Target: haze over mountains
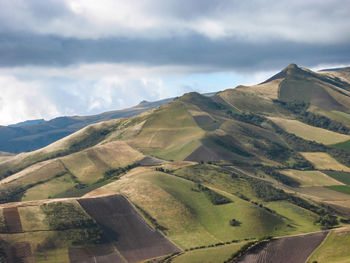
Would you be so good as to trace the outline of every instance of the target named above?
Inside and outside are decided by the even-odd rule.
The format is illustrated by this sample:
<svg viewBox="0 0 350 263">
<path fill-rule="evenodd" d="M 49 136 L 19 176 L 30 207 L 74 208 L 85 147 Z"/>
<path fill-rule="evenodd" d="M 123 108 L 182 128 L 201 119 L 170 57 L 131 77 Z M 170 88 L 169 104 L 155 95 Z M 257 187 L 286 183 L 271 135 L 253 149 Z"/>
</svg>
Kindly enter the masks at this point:
<svg viewBox="0 0 350 263">
<path fill-rule="evenodd" d="M 47 143 L 67 134 L 71 134 L 35 151 L 14 155 L 0 154 L 0 258 L 15 262 L 22 260 L 41 262 L 109 262 L 138 262 L 153 259 L 177 262 L 210 262 L 211 257 L 217 262 L 246 262 L 287 257 L 294 263 L 317 260 L 321 262 L 338 262 L 349 259 L 350 187 L 350 89 L 349 68 L 315 72 L 292 64 L 261 84 L 228 89 L 207 97 L 193 91 L 177 98 L 151 103 L 143 103 L 130 109 L 86 117 L 65 117 L 34 125 L 18 127 L 3 127 L 3 135 L 9 129 L 15 129 L 22 137 L 18 137 L 18 150 L 31 136 L 38 139 L 28 148 Z M 269 241 L 267 236 L 288 237 Z M 17 137 L 8 138 L 14 146 Z M 28 137 L 18 131 L 29 132 Z"/>
</svg>

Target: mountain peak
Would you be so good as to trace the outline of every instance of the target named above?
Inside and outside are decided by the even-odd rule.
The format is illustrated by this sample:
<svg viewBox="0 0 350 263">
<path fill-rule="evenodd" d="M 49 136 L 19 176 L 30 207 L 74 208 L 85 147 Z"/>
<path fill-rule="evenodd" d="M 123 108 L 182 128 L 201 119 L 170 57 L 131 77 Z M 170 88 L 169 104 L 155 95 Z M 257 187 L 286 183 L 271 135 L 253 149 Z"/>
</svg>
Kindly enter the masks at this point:
<svg viewBox="0 0 350 263">
<path fill-rule="evenodd" d="M 287 69 L 291 69 L 300 68 L 294 63 L 292 63 L 285 68 Z"/>
<path fill-rule="evenodd" d="M 149 104 L 150 102 L 146 100 L 142 100 L 138 105 L 139 106 L 146 105 L 144 104 Z"/>
<path fill-rule="evenodd" d="M 292 63 L 286 67 L 281 71 L 265 81 L 259 84 L 263 84 L 271 81 L 276 79 L 285 78 L 287 74 L 288 75 L 289 75 L 302 72 L 303 70 L 294 63 Z"/>
</svg>

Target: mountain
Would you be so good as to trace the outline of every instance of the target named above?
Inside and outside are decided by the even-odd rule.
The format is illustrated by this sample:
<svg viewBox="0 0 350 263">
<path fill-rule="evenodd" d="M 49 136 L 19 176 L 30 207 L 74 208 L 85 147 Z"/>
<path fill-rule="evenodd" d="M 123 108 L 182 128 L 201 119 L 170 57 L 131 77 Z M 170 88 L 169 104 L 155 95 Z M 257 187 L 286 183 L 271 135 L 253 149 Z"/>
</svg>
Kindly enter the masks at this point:
<svg viewBox="0 0 350 263">
<path fill-rule="evenodd" d="M 348 82 L 350 82 L 350 67 L 346 67 L 344 68 L 326 69 L 320 71 L 319 73 L 328 75 L 331 77 L 338 78 L 341 80 Z"/>
<path fill-rule="evenodd" d="M 126 109 L 107 112 L 101 114 L 89 116 L 83 116 L 59 117 L 48 121 L 40 120 L 33 120 L 7 126 L 0 126 L 0 150 L 8 152 L 17 153 L 31 151 L 44 147 L 90 124 L 117 118 L 127 118 L 136 115 L 153 108 L 164 104 L 170 102 L 173 98 L 152 102 L 144 101 L 133 107 Z"/>
<path fill-rule="evenodd" d="M 350 143 L 349 82 L 323 72 L 315 72 L 292 64 L 262 83 L 252 86 L 240 86 L 208 96 L 192 92 L 131 117 L 112 119 L 91 124 L 43 148 L 30 152 L 0 157 L 0 256 L 16 262 L 23 260 L 39 262 L 56 262 L 58 257 L 64 262 L 141 262 L 149 260 L 165 262 L 232 262 L 242 256 L 242 261 L 254 258 L 258 261 L 264 258 L 279 258 L 288 250 L 291 262 L 305 262 L 308 257 L 320 260 L 325 257 L 329 263 L 349 260 L 350 184 Z M 270 241 L 269 236 L 279 237 Z M 342 251 L 341 257 L 336 251 Z"/>
<path fill-rule="evenodd" d="M 17 124 L 7 125 L 10 127 L 20 127 L 25 126 L 38 124 L 46 121 L 43 119 L 37 119 L 35 120 L 28 120 L 23 122 L 15 123 Z"/>
</svg>

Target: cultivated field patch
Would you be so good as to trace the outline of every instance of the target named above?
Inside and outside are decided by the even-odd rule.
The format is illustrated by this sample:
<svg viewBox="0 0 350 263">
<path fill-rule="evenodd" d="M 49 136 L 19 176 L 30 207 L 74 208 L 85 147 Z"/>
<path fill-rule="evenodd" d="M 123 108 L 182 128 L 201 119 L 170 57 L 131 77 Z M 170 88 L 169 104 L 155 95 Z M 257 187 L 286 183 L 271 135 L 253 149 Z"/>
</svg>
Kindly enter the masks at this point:
<svg viewBox="0 0 350 263">
<path fill-rule="evenodd" d="M 350 136 L 348 135 L 341 134 L 331 131 L 309 125 L 301 122 L 297 120 L 286 119 L 277 117 L 270 117 L 269 119 L 288 132 L 293 134 L 306 140 L 313 141 L 324 144 L 328 145 L 335 144 L 343 142 L 350 140 Z"/>
<path fill-rule="evenodd" d="M 28 189 L 24 194 L 21 200 L 23 201 L 36 200 L 41 200 L 50 198 L 55 196 L 60 193 L 64 192 L 70 189 L 75 186 L 75 182 L 73 179 L 70 174 L 65 174 L 65 175 L 54 178 L 44 183 L 40 184 Z"/>
<path fill-rule="evenodd" d="M 102 145 L 96 146 L 86 150 L 76 153 L 70 155 L 62 158 L 62 161 L 71 173 L 79 179 L 83 183 L 91 184 L 95 182 L 99 179 L 103 178 L 104 172 L 112 168 L 123 167 L 133 163 L 143 158 L 143 155 L 138 151 L 134 149 L 124 142 L 119 141 L 115 141 Z"/>
<path fill-rule="evenodd" d="M 350 254 L 350 249 L 349 251 L 350 243 L 350 228 L 340 229 L 331 231 L 328 235 L 324 241 L 314 252 L 310 257 L 307 262 L 308 263 L 318 262 L 323 263 L 321 262 L 334 263 L 344 263 L 349 262 Z"/>
<path fill-rule="evenodd" d="M 350 186 L 346 185 L 338 185 L 336 186 L 327 186 L 327 188 L 340 192 L 345 194 L 349 194 L 350 196 Z"/>
<path fill-rule="evenodd" d="M 270 241 L 265 245 L 257 247 L 257 248 L 250 251 L 245 255 L 235 262 L 246 263 L 258 262 L 261 263 L 304 263 L 313 251 L 320 245 L 323 240 L 327 235 L 327 232 L 318 232 L 320 233 L 307 234 L 303 235 L 280 238 L 274 239 Z"/>
<path fill-rule="evenodd" d="M 198 246 L 207 245 L 239 239 L 258 237 L 271 233 L 280 233 L 287 224 L 280 216 L 270 213 L 264 209 L 237 197 L 216 189 L 214 191 L 231 199 L 233 202 L 220 205 L 216 205 L 212 203 L 205 192 L 200 190 L 196 184 L 188 180 L 164 173 L 144 169 L 140 167 L 131 171 L 119 180 L 103 187 L 105 191 L 113 191 L 122 193 L 127 196 L 130 200 L 149 214 L 161 226 L 165 228 L 164 232 L 175 242 L 183 248 L 190 248 Z M 229 221 L 234 218 L 243 223 L 238 227 L 231 227 Z M 221 177 L 221 175 L 212 171 L 216 178 Z M 251 225 L 257 226 L 254 230 Z M 230 185 L 226 187 L 230 189 Z"/>
<path fill-rule="evenodd" d="M 105 245 L 98 245 L 93 247 L 75 248 L 69 248 L 69 253 L 70 263 L 82 263 L 80 262 L 89 263 L 125 263 L 125 261 L 117 252 L 113 245 L 107 245 L 109 244 Z"/>
<path fill-rule="evenodd" d="M 148 259 L 174 253 L 180 251 L 177 247 L 169 241 L 158 231 L 152 228 L 137 212 L 134 207 L 130 204 L 126 198 L 121 195 L 114 195 L 100 198 L 91 198 L 79 199 L 79 202 L 89 215 L 93 217 L 98 223 L 104 227 L 106 234 L 111 241 L 114 240 L 115 245 L 125 259 L 129 262 L 137 262 Z"/>
<path fill-rule="evenodd" d="M 318 171 L 310 171 L 290 170 L 280 170 L 281 173 L 286 175 L 295 179 L 299 182 L 301 187 L 308 186 L 319 186 L 338 185 L 342 185 L 343 183 L 334 179 L 326 174 L 322 172 Z"/>
<path fill-rule="evenodd" d="M 19 233 L 23 231 L 20 216 L 17 207 L 10 207 L 8 208 L 4 208 L 3 210 L 3 214 L 7 231 L 9 232 L 7 233 Z"/>
<path fill-rule="evenodd" d="M 339 171 L 350 172 L 350 168 L 340 163 L 329 155 L 329 154 L 321 152 L 304 152 L 300 154 L 302 154 L 304 158 L 305 158 L 309 161 L 314 165 L 316 169 L 321 170 L 330 170 Z"/>
<path fill-rule="evenodd" d="M 49 227 L 45 221 L 45 216 L 40 207 L 41 206 L 21 206 L 23 207 L 18 207 L 18 210 L 21 220 L 22 227 L 23 231 L 30 231 L 49 230 Z"/>
<path fill-rule="evenodd" d="M 325 171 L 324 173 L 340 182 L 344 183 L 345 184 L 350 185 L 350 173 L 348 172 L 332 171 Z"/>
<path fill-rule="evenodd" d="M 278 95 L 279 85 L 281 83 L 282 79 L 276 79 L 268 82 L 257 85 L 251 86 L 241 86 L 237 87 L 237 90 L 245 92 L 254 94 L 255 95 L 272 99 L 278 99 Z"/>
</svg>

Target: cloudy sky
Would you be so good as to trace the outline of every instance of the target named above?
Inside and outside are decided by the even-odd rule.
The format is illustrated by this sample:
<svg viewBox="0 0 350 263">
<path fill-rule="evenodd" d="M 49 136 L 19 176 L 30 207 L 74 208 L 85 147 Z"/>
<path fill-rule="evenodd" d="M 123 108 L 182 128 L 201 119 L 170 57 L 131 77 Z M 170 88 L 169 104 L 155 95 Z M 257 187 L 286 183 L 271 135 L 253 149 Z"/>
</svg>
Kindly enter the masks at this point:
<svg viewBox="0 0 350 263">
<path fill-rule="evenodd" d="M 86 115 L 132 106 L 143 100 L 151 101 L 179 95 L 189 91 L 207 92 L 221 90 L 241 84 L 252 84 L 263 80 L 293 62 L 313 69 L 350 65 L 350 0 L 296 0 L 292 1 L 258 0 L 246 1 L 230 0 L 51 0 L 0 0 L 0 126 L 29 119 L 43 118 L 48 119 L 64 115 Z"/>
</svg>

